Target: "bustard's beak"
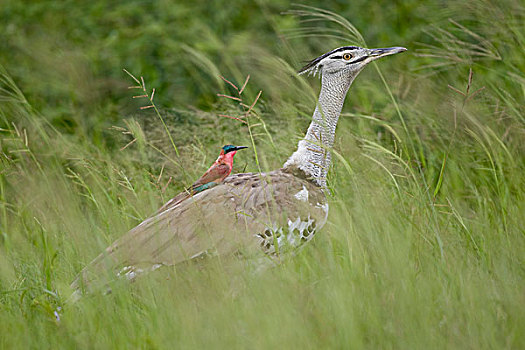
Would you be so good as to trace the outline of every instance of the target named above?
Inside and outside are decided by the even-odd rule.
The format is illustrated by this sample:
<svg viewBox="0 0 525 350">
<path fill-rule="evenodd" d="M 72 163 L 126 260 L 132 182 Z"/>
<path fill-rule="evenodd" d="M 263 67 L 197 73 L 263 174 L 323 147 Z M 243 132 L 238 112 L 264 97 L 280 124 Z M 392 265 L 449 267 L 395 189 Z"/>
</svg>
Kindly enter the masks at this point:
<svg viewBox="0 0 525 350">
<path fill-rule="evenodd" d="M 403 47 L 393 47 L 389 48 L 385 48 L 369 49 L 368 52 L 369 57 L 372 57 L 374 60 L 378 58 L 390 55 L 392 55 L 406 51 L 407 51 L 407 49 Z"/>
</svg>

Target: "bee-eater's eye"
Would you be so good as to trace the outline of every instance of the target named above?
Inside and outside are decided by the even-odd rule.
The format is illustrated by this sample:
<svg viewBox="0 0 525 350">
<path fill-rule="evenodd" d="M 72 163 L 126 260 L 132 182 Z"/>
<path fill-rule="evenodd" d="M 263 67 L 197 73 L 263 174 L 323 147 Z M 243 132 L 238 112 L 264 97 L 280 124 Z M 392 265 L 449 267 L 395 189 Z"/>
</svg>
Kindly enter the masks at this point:
<svg viewBox="0 0 525 350">
<path fill-rule="evenodd" d="M 349 60 L 352 58 L 352 55 L 348 53 L 346 53 L 343 55 L 343 59 L 348 61 Z"/>
</svg>

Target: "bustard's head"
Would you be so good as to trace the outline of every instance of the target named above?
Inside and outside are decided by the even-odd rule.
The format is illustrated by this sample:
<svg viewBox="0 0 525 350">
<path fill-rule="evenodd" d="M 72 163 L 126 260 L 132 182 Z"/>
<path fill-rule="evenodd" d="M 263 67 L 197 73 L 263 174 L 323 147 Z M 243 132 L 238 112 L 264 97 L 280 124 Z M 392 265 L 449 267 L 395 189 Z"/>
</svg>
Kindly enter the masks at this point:
<svg viewBox="0 0 525 350">
<path fill-rule="evenodd" d="M 388 48 L 370 49 L 353 46 L 345 46 L 333 50 L 318 57 L 306 64 L 299 72 L 299 74 L 307 73 L 316 75 L 317 73 L 321 74 L 346 73 L 351 76 L 354 76 L 358 73 L 369 63 L 379 58 L 386 56 L 395 54 L 406 51 L 407 49 L 403 47 L 394 47 Z"/>
</svg>

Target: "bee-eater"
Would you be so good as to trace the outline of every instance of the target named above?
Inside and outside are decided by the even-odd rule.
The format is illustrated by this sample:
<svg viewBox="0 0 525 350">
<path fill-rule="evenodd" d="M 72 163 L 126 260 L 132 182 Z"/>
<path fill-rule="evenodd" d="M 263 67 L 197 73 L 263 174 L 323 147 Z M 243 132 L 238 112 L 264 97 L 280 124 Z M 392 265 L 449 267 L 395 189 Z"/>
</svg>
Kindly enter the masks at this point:
<svg viewBox="0 0 525 350">
<path fill-rule="evenodd" d="M 248 148 L 245 146 L 240 146 L 226 145 L 222 147 L 220 154 L 217 159 L 205 173 L 187 189 L 173 198 L 157 211 L 158 213 L 163 211 L 166 208 L 177 204 L 186 199 L 203 191 L 211 188 L 223 182 L 226 177 L 229 176 L 233 168 L 233 159 L 238 150 Z"/>
</svg>

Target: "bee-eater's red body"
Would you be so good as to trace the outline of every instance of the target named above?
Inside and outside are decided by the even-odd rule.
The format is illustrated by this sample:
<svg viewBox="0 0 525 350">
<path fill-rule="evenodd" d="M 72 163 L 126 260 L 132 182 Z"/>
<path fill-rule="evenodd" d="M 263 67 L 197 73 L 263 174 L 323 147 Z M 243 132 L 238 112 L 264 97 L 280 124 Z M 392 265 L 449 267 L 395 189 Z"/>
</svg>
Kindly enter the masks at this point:
<svg viewBox="0 0 525 350">
<path fill-rule="evenodd" d="M 221 183 L 231 172 L 233 168 L 233 158 L 238 150 L 248 148 L 244 146 L 237 146 L 227 145 L 223 147 L 219 156 L 212 166 L 202 175 L 202 177 L 195 182 L 188 191 L 193 195 Z"/>
</svg>

